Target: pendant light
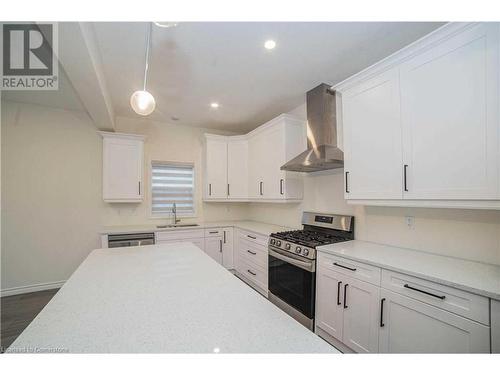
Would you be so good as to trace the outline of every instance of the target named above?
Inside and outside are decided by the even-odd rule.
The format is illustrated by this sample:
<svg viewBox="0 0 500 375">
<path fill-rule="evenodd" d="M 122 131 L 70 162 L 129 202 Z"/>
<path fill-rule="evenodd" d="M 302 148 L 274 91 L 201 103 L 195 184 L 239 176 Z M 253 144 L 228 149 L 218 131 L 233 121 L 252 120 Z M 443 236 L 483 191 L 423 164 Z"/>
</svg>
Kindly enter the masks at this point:
<svg viewBox="0 0 500 375">
<path fill-rule="evenodd" d="M 152 28 L 152 24 L 148 22 L 148 27 L 145 68 L 144 75 L 143 90 L 135 91 L 132 95 L 130 99 L 130 103 L 134 111 L 138 114 L 144 116 L 151 114 L 154 110 L 156 105 L 154 97 L 146 90 L 147 75 L 149 66 L 149 58 L 151 42 Z"/>
</svg>

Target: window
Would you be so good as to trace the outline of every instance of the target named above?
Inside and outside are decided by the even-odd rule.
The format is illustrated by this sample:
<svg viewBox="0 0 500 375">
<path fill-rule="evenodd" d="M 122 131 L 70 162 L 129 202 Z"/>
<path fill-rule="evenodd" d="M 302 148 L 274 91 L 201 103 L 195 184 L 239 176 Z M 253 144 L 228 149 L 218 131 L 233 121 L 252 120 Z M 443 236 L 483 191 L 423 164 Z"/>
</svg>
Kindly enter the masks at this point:
<svg viewBox="0 0 500 375">
<path fill-rule="evenodd" d="M 176 203 L 177 214 L 180 216 L 189 216 L 195 214 L 194 199 L 194 168 L 193 164 L 188 164 L 161 162 L 152 161 L 151 185 L 152 213 L 153 216 L 166 216 L 172 213 L 173 204 Z"/>
</svg>

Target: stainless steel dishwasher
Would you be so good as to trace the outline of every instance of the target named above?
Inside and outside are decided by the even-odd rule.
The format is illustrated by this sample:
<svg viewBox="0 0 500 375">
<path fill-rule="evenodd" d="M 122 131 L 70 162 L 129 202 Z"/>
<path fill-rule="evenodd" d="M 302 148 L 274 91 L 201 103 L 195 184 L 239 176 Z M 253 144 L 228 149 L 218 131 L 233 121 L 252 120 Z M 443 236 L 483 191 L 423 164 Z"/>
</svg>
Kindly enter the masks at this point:
<svg viewBox="0 0 500 375">
<path fill-rule="evenodd" d="M 155 237 L 154 233 L 134 233 L 132 234 L 122 234 L 108 235 L 108 248 L 127 247 L 133 246 L 137 246 L 150 245 L 155 244 Z"/>
</svg>

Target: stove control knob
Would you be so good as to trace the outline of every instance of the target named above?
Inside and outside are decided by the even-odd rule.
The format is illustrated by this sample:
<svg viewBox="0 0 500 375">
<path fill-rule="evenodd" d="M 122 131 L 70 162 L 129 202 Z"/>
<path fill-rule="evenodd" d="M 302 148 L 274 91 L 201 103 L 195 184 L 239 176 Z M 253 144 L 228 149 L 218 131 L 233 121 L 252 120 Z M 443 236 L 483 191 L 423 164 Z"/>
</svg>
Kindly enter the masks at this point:
<svg viewBox="0 0 500 375">
<path fill-rule="evenodd" d="M 281 246 L 281 241 L 279 240 L 277 240 L 276 243 L 277 246 Z"/>
<path fill-rule="evenodd" d="M 273 246 L 274 245 L 276 241 L 275 239 L 271 239 L 270 242 Z"/>
<path fill-rule="evenodd" d="M 288 242 L 285 246 L 286 250 L 290 250 L 291 246 Z"/>
<path fill-rule="evenodd" d="M 301 254 L 301 247 L 297 246 L 295 250 L 295 252 L 299 254 L 300 252 Z"/>
<path fill-rule="evenodd" d="M 309 254 L 309 250 L 308 249 L 304 249 L 303 251 L 303 255 L 307 256 Z"/>
</svg>

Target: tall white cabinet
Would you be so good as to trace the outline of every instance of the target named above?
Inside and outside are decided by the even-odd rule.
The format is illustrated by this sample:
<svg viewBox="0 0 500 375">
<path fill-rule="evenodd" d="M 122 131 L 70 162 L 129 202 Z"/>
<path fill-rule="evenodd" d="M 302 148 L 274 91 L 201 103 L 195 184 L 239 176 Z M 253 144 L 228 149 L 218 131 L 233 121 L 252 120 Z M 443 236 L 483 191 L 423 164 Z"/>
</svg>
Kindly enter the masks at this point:
<svg viewBox="0 0 500 375">
<path fill-rule="evenodd" d="M 245 135 L 239 136 L 221 136 L 209 134 L 205 134 L 205 178 L 204 201 L 263 201 L 276 202 L 301 200 L 303 193 L 303 184 L 302 177 L 299 173 L 281 171 L 280 167 L 288 161 L 306 149 L 306 129 L 304 121 L 288 115 L 283 114 Z"/>
<path fill-rule="evenodd" d="M 498 23 L 451 23 L 357 75 L 335 86 L 340 95 L 345 152 L 345 197 L 349 203 L 360 204 L 435 207 L 487 208 L 500 208 L 500 121 L 499 70 L 500 27 Z"/>
<path fill-rule="evenodd" d="M 116 203 L 127 203 L 142 202 L 144 194 L 143 173 L 143 159 L 144 137 L 139 135 L 107 132 L 99 132 L 103 138 L 103 200 L 107 202 Z"/>
</svg>

